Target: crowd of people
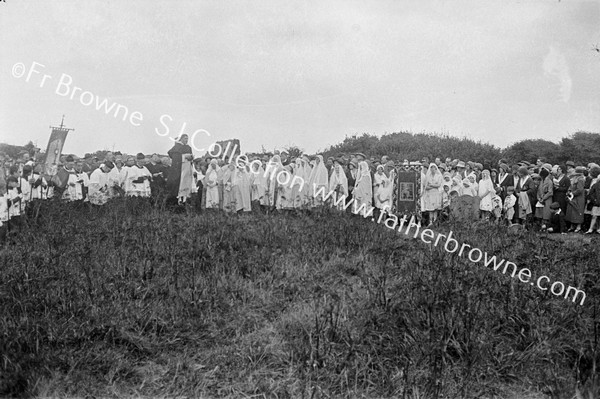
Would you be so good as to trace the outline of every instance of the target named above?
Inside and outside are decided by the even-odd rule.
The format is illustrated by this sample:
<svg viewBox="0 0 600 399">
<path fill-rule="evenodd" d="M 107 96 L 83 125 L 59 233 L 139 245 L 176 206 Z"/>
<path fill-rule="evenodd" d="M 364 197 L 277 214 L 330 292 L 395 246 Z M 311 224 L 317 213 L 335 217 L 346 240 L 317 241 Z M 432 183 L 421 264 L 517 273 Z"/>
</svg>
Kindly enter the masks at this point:
<svg viewBox="0 0 600 399">
<path fill-rule="evenodd" d="M 359 152 L 324 159 L 322 155 L 292 157 L 285 151 L 276 151 L 271 155 L 214 157 L 209 154 L 199 158 L 194 157 L 186 135 L 182 135 L 165 157 L 140 153 L 130 156 L 108 152 L 102 161 L 89 155 L 82 159 L 71 156 L 62 157 L 55 174 L 47 174 L 44 164 L 38 162 L 25 152 L 17 159 L 11 159 L 0 153 L 0 229 L 4 232 L 17 230 L 22 218 L 36 201 L 57 200 L 103 206 L 113 198 L 121 196 L 142 197 L 158 205 L 176 208 L 190 206 L 198 211 L 213 210 L 240 213 L 256 210 L 284 212 L 326 206 L 331 206 L 351 212 L 353 208 L 364 206 L 379 212 L 394 213 L 398 171 L 416 170 L 420 183 L 418 206 L 422 224 L 438 224 L 451 216 L 452 204 L 459 198 L 472 197 L 479 208 L 479 217 L 492 223 L 517 224 L 549 232 L 600 233 L 600 204 L 599 165 L 592 163 L 582 166 L 570 161 L 563 165 L 547 163 L 544 159 L 538 159 L 535 164 L 523 161 L 510 164 L 502 159 L 493 165 L 448 158 L 424 158 L 417 162 L 393 160 L 386 156 L 376 159 Z"/>
</svg>

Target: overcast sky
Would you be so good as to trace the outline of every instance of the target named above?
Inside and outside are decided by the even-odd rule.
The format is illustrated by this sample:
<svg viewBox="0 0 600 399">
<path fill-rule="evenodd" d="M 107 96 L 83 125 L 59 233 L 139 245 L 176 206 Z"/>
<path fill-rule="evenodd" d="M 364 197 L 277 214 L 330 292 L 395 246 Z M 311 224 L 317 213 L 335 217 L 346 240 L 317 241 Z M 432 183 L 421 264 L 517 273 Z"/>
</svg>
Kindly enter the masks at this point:
<svg viewBox="0 0 600 399">
<path fill-rule="evenodd" d="M 197 130 L 195 147 L 206 148 L 213 141 L 239 137 L 243 151 L 279 148 L 293 143 L 311 153 L 343 140 L 346 135 L 367 132 L 379 135 L 393 131 L 440 132 L 477 139 L 503 147 L 524 138 L 544 138 L 555 141 L 578 130 L 600 132 L 600 54 L 592 49 L 600 43 L 600 2 L 575 0 L 505 1 L 280 1 L 183 1 L 142 1 L 7 0 L 0 5 L 0 141 L 22 145 L 32 139 L 45 151 L 50 125 L 57 125 L 65 113 L 67 126 L 76 130 L 69 134 L 63 151 L 81 154 L 101 149 L 165 153 L 184 124 L 187 134 Z M 95 107 L 105 99 L 114 106 L 109 114 Z M 115 118 L 116 106 L 122 106 Z"/>
</svg>

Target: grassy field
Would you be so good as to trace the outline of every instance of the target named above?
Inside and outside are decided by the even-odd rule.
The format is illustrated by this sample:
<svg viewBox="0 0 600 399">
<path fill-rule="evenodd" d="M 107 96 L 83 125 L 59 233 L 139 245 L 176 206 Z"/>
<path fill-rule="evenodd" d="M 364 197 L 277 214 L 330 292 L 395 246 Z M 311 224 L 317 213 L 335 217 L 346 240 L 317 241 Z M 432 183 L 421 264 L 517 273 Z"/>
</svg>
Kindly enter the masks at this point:
<svg viewBox="0 0 600 399">
<path fill-rule="evenodd" d="M 583 287 L 588 297 L 582 307 L 436 248 L 431 247 L 359 217 L 321 211 L 306 215 L 259 215 L 227 216 L 220 213 L 173 214 L 136 201 L 119 201 L 100 209 L 75 208 L 64 203 L 41 209 L 39 219 L 31 221 L 13 243 L 0 250 L 0 397 L 287 397 L 544 398 L 598 397 L 600 386 L 596 377 L 599 339 L 598 291 L 599 241 L 570 240 L 563 243 L 527 232 L 516 235 L 484 224 L 443 226 L 440 231 L 452 230 L 457 239 L 570 285 Z"/>
</svg>

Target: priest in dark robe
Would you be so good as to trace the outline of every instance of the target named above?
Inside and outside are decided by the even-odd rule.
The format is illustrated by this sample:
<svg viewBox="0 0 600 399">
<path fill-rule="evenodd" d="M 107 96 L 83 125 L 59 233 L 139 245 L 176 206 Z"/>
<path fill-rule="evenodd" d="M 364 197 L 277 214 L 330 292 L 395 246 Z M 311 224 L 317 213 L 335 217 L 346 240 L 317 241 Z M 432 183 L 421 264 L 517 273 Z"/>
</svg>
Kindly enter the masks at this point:
<svg viewBox="0 0 600 399">
<path fill-rule="evenodd" d="M 168 152 L 171 162 L 171 166 L 167 178 L 167 190 L 168 202 L 173 203 L 178 202 L 179 204 L 183 203 L 190 197 L 194 181 L 193 176 L 193 156 L 191 147 L 188 144 L 188 138 L 187 134 L 183 134 L 178 139 L 173 147 Z"/>
</svg>

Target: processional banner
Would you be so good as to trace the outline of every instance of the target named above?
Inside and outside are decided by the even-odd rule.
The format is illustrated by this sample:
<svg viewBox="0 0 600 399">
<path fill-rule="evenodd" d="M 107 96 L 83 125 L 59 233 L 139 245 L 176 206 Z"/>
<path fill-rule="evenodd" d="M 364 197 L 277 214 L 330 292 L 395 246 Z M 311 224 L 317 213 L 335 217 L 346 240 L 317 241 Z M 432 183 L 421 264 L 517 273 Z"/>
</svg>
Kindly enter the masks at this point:
<svg viewBox="0 0 600 399">
<path fill-rule="evenodd" d="M 396 183 L 396 212 L 400 214 L 418 214 L 420 211 L 420 172 L 412 167 L 408 168 L 399 168 Z"/>
<path fill-rule="evenodd" d="M 57 170 L 57 165 L 59 162 L 62 151 L 66 137 L 70 129 L 64 128 L 53 128 L 52 131 L 45 154 L 46 158 L 44 163 L 45 169 L 45 173 L 49 175 L 55 175 Z"/>
</svg>

